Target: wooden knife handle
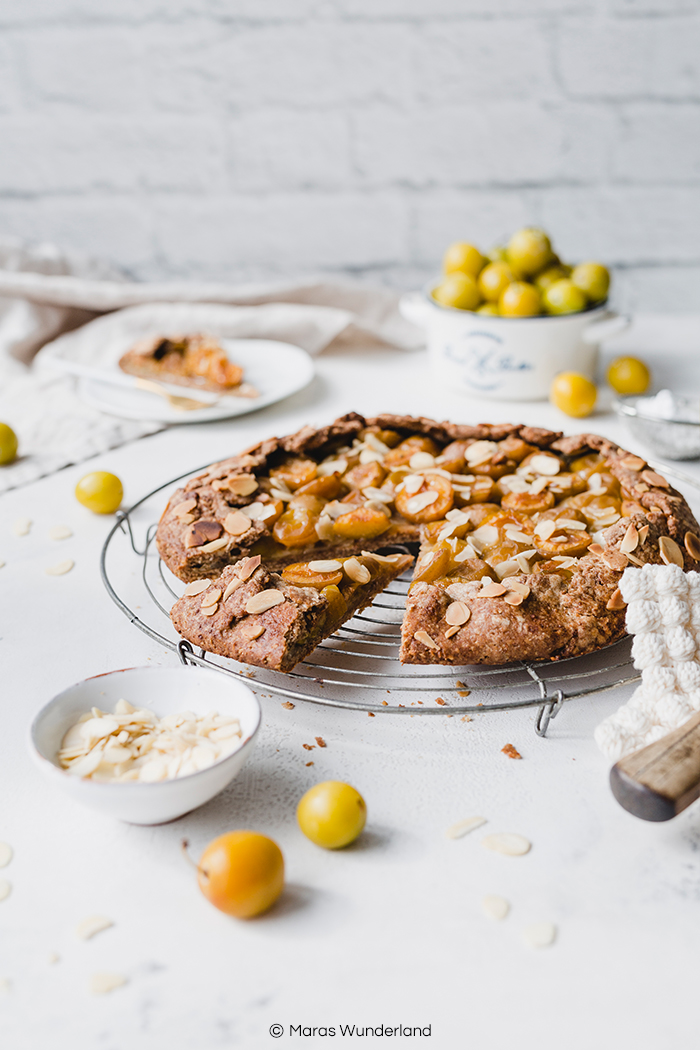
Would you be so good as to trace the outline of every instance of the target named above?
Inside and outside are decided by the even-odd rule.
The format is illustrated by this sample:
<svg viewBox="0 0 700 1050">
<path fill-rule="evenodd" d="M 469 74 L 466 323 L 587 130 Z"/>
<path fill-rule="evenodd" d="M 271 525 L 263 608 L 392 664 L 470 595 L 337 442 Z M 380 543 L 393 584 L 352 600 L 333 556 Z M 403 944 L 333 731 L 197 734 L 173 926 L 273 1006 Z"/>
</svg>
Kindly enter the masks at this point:
<svg viewBox="0 0 700 1050">
<path fill-rule="evenodd" d="M 679 728 L 657 741 L 623 758 L 610 771 L 610 782 L 613 794 L 620 804 L 633 815 L 648 821 L 664 821 L 673 818 L 700 796 L 700 712 Z"/>
</svg>

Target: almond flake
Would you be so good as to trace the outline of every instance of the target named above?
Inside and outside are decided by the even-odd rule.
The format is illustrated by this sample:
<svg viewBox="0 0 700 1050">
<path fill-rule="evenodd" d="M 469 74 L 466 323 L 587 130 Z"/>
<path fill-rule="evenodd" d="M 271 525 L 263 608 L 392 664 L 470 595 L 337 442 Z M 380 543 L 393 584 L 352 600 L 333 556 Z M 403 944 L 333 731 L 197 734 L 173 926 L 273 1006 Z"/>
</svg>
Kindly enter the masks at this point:
<svg viewBox="0 0 700 1050">
<path fill-rule="evenodd" d="M 329 560 L 320 560 L 309 562 L 307 567 L 314 572 L 327 573 L 336 571 L 343 568 L 343 563 L 338 560 L 333 559 Z"/>
<path fill-rule="evenodd" d="M 539 922 L 526 926 L 522 932 L 523 939 L 528 946 L 534 948 L 543 948 L 551 946 L 555 941 L 557 933 L 557 928 L 553 923 L 547 922 Z"/>
<path fill-rule="evenodd" d="M 606 608 L 609 610 L 620 610 L 626 607 L 626 603 L 623 598 L 620 589 L 616 588 L 611 597 L 606 604 Z"/>
<path fill-rule="evenodd" d="M 343 569 L 346 575 L 355 582 L 361 585 L 368 583 L 371 579 L 371 574 L 369 569 L 365 566 L 356 558 L 348 558 L 343 564 Z"/>
<path fill-rule="evenodd" d="M 236 510 L 228 514 L 225 518 L 223 523 L 225 531 L 231 535 L 238 536 L 243 534 L 248 531 L 251 526 L 249 517 L 240 511 Z"/>
<path fill-rule="evenodd" d="M 249 495 L 258 489 L 258 481 L 252 474 L 241 474 L 239 475 L 232 475 L 225 479 L 225 485 L 227 489 L 235 494 L 244 496 Z"/>
<path fill-rule="evenodd" d="M 504 561 L 495 566 L 495 570 L 500 580 L 506 579 L 512 576 L 520 574 L 522 570 L 521 565 L 516 555 L 516 558 Z M 525 571 L 528 572 L 529 566 Z"/>
<path fill-rule="evenodd" d="M 505 534 L 506 538 L 515 542 L 529 544 L 531 541 L 531 537 L 516 529 L 506 529 Z"/>
<path fill-rule="evenodd" d="M 510 591 L 514 591 L 519 594 L 525 599 L 530 595 L 531 591 L 530 587 L 526 584 L 518 580 L 511 578 L 507 578 L 504 582 L 504 586 Z"/>
<path fill-rule="evenodd" d="M 13 531 L 16 536 L 21 537 L 29 534 L 32 524 L 32 520 L 28 518 L 18 518 L 13 525 Z"/>
<path fill-rule="evenodd" d="M 445 615 L 445 619 L 450 626 L 460 626 L 467 622 L 471 615 L 471 611 L 467 605 L 459 601 L 455 601 L 450 604 L 447 609 Z"/>
<path fill-rule="evenodd" d="M 481 465 L 489 461 L 498 450 L 498 445 L 494 442 L 486 440 L 480 440 L 472 443 L 465 451 L 465 458 L 470 467 Z"/>
<path fill-rule="evenodd" d="M 67 559 L 45 569 L 46 574 L 56 576 L 62 575 L 68 573 L 74 567 L 75 563 L 72 559 Z"/>
<path fill-rule="evenodd" d="M 244 581 L 239 578 L 233 578 L 227 586 L 223 594 L 222 599 L 225 602 L 231 594 L 242 585 Z"/>
<path fill-rule="evenodd" d="M 378 438 L 376 434 L 370 431 L 365 436 L 364 440 L 366 446 L 375 450 L 376 451 L 386 455 L 390 450 L 389 446 L 387 445 Z"/>
<path fill-rule="evenodd" d="M 225 548 L 228 544 L 228 538 L 224 536 L 200 546 L 199 550 L 207 553 L 216 551 Z"/>
<path fill-rule="evenodd" d="M 218 603 L 203 607 L 200 610 L 201 615 L 206 617 L 210 617 L 214 616 L 218 609 Z"/>
<path fill-rule="evenodd" d="M 641 495 L 649 491 L 649 487 L 645 482 L 641 482 L 633 485 L 633 490 L 636 494 Z"/>
<path fill-rule="evenodd" d="M 195 515 L 191 514 L 186 514 L 178 519 L 181 525 L 188 525 L 196 520 Z"/>
<path fill-rule="evenodd" d="M 638 532 L 639 538 L 639 542 L 641 545 L 645 544 L 648 536 L 649 530 L 649 525 L 644 525 L 639 528 Z M 700 539 L 697 544 L 699 544 L 698 548 L 700 551 Z"/>
<path fill-rule="evenodd" d="M 531 848 L 531 844 L 527 839 L 520 835 L 512 833 L 499 833 L 487 836 L 481 840 L 481 845 L 492 851 L 511 856 L 520 856 L 528 853 Z"/>
<path fill-rule="evenodd" d="M 176 517 L 181 518 L 186 515 L 189 515 L 192 510 L 197 506 L 197 500 L 193 498 L 184 501 L 180 503 L 175 507 L 173 512 Z"/>
<path fill-rule="evenodd" d="M 244 623 L 239 630 L 239 634 L 249 641 L 253 641 L 265 633 L 265 627 L 258 623 Z"/>
<path fill-rule="evenodd" d="M 525 552 L 522 553 L 520 553 L 516 556 L 516 560 L 520 569 L 523 574 L 530 574 L 530 567 L 527 556 Z"/>
<path fill-rule="evenodd" d="M 439 647 L 429 634 L 424 630 L 418 630 L 413 636 L 415 640 L 431 649 L 435 650 L 439 649 Z"/>
<path fill-rule="evenodd" d="M 622 571 L 627 565 L 627 559 L 625 555 L 615 550 L 608 551 L 605 551 L 602 556 L 603 561 L 614 571 Z"/>
<path fill-rule="evenodd" d="M 534 455 L 527 465 L 529 471 L 540 475 L 553 476 L 559 473 L 561 468 L 561 463 L 559 459 L 551 455 L 543 454 L 541 455 Z"/>
<path fill-rule="evenodd" d="M 481 590 L 475 594 L 477 598 L 489 598 L 503 596 L 506 592 L 506 588 L 501 584 L 492 581 L 483 586 Z"/>
<path fill-rule="evenodd" d="M 670 484 L 666 478 L 652 470 L 644 470 L 641 475 L 642 479 L 650 485 L 657 487 L 670 488 Z"/>
<path fill-rule="evenodd" d="M 246 581 L 261 564 L 261 555 L 256 555 L 241 560 L 236 567 L 236 573 L 240 580 Z"/>
<path fill-rule="evenodd" d="M 222 591 L 218 588 L 214 588 L 202 598 L 201 607 L 204 608 L 216 604 L 222 596 Z"/>
<path fill-rule="evenodd" d="M 637 472 L 641 470 L 645 465 L 645 461 L 639 457 L 632 455 L 628 455 L 620 460 L 620 465 L 630 470 Z"/>
<path fill-rule="evenodd" d="M 57 541 L 63 540 L 74 536 L 72 531 L 68 526 L 58 525 L 51 528 L 48 534 L 50 539 Z"/>
<path fill-rule="evenodd" d="M 269 589 L 260 592 L 252 596 L 246 603 L 245 610 L 248 614 L 253 615 L 260 614 L 275 606 L 284 602 L 285 598 L 283 593 L 276 589 Z"/>
<path fill-rule="evenodd" d="M 517 592 L 513 591 L 509 591 L 504 597 L 504 601 L 508 604 L 512 606 L 517 606 L 523 603 L 523 596 Z"/>
<path fill-rule="evenodd" d="M 448 827 L 445 833 L 448 838 L 453 839 L 458 839 L 482 826 L 487 822 L 485 818 L 478 816 L 462 819 Z"/>
<path fill-rule="evenodd" d="M 482 910 L 485 916 L 491 919 L 498 921 L 505 919 L 509 912 L 510 908 L 510 904 L 505 898 L 495 895 L 487 895 L 482 900 Z"/>
<path fill-rule="evenodd" d="M 637 548 L 639 541 L 639 535 L 634 524 L 630 523 L 620 544 L 620 551 L 627 554 L 631 553 Z"/>
<path fill-rule="evenodd" d="M 13 851 L 11 846 L 5 842 L 0 842 L 0 868 L 7 866 L 10 862 L 13 856 Z"/>
<path fill-rule="evenodd" d="M 363 551 L 361 552 L 363 557 L 369 558 L 384 564 L 395 564 L 403 555 L 399 554 L 387 555 L 381 555 L 375 552 Z"/>
<path fill-rule="evenodd" d="M 82 920 L 77 926 L 75 931 L 78 937 L 84 940 L 90 939 L 99 933 L 115 925 L 112 920 L 104 916 L 99 915 L 95 915 Z"/>
<path fill-rule="evenodd" d="M 431 453 L 420 451 L 413 454 L 410 458 L 409 465 L 412 470 L 419 470 L 428 468 L 435 465 L 435 458 Z"/>
<path fill-rule="evenodd" d="M 533 481 L 529 488 L 530 493 L 537 495 L 546 489 L 550 483 L 550 477 L 542 476 Z"/>
<path fill-rule="evenodd" d="M 537 524 L 534 531 L 537 536 L 544 541 L 548 540 L 553 535 L 557 528 L 554 520 L 546 519 Z"/>
<path fill-rule="evenodd" d="M 685 533 L 684 541 L 684 545 L 691 558 L 696 561 L 700 561 L 700 537 L 690 531 Z M 648 526 L 643 527 L 648 530 Z"/>
<path fill-rule="evenodd" d="M 489 525 L 483 525 L 468 536 L 469 541 L 474 545 L 479 545 L 490 546 L 498 541 L 498 530 L 495 526 Z"/>
<path fill-rule="evenodd" d="M 439 494 L 434 491 L 429 490 L 420 493 L 412 497 L 407 501 L 406 508 L 407 513 L 411 515 L 415 515 L 428 507 L 438 500 Z"/>
<path fill-rule="evenodd" d="M 557 518 L 555 524 L 558 529 L 564 529 L 572 531 L 585 531 L 587 527 L 585 523 L 574 519 L 566 518 Z"/>
<path fill-rule="evenodd" d="M 662 560 L 667 564 L 675 564 L 683 568 L 684 562 L 682 551 L 674 540 L 667 536 L 661 536 L 659 539 L 659 549 Z"/>
<path fill-rule="evenodd" d="M 375 462 L 382 463 L 383 459 L 383 454 L 373 449 L 364 448 L 360 455 L 359 460 L 361 465 L 367 465 Z"/>
<path fill-rule="evenodd" d="M 399 487 L 402 491 L 406 492 L 409 496 L 414 495 L 419 491 L 423 484 L 425 479 L 422 476 L 414 474 L 406 477 Z"/>
<path fill-rule="evenodd" d="M 96 995 L 109 993 L 118 988 L 127 984 L 127 978 L 122 975 L 111 972 L 99 972 L 92 975 L 90 982 L 90 990 L 92 994 Z"/>
<path fill-rule="evenodd" d="M 203 579 L 199 580 L 196 580 L 188 584 L 184 589 L 183 596 L 195 596 L 204 592 L 210 585 L 212 581 L 209 579 Z"/>
<path fill-rule="evenodd" d="M 588 548 L 588 552 L 589 552 L 595 555 L 600 556 L 604 553 L 604 547 L 599 543 L 591 543 Z"/>
<path fill-rule="evenodd" d="M 569 556 L 555 556 L 552 560 L 558 563 L 558 567 L 561 569 L 569 569 L 574 568 L 577 564 L 577 559 Z"/>
<path fill-rule="evenodd" d="M 323 515 L 318 520 L 315 525 L 315 530 L 319 539 L 326 542 L 334 537 L 334 531 L 332 519 L 329 516 Z"/>
<path fill-rule="evenodd" d="M 458 633 L 462 625 L 454 625 L 450 627 L 445 631 L 445 638 L 449 639 Z"/>
</svg>

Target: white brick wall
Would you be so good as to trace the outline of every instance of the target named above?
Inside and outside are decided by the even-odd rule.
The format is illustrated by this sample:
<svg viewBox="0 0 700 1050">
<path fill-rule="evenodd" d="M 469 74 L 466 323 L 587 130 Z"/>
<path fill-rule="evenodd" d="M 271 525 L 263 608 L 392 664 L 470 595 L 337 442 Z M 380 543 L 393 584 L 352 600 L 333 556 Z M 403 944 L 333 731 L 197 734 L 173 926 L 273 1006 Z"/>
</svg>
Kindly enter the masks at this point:
<svg viewBox="0 0 700 1050">
<path fill-rule="evenodd" d="M 72 250 L 110 258 L 140 277 L 184 275 L 238 279 L 316 271 L 347 273 L 409 286 L 433 272 L 448 241 L 463 237 L 488 247 L 523 222 L 543 223 L 566 258 L 597 257 L 615 265 L 617 302 L 648 309 L 700 310 L 700 0 L 4 0 L 0 5 L 0 233 L 55 241 Z"/>
</svg>

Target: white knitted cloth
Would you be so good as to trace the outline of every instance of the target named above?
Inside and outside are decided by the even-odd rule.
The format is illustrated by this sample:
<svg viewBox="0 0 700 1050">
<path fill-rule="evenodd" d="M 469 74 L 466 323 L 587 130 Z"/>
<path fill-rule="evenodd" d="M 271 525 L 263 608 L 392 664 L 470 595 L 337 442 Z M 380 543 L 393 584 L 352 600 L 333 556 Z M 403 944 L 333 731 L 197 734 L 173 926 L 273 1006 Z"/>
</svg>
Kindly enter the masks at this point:
<svg viewBox="0 0 700 1050">
<path fill-rule="evenodd" d="M 642 568 L 626 568 L 620 583 L 620 589 L 627 605 L 626 620 L 628 632 L 634 636 L 632 650 L 634 664 L 642 673 L 642 682 L 627 703 L 598 726 L 594 735 L 600 750 L 612 761 L 655 741 L 684 723 L 700 709 L 700 573 L 684 571 L 676 565 L 646 565 Z"/>
</svg>

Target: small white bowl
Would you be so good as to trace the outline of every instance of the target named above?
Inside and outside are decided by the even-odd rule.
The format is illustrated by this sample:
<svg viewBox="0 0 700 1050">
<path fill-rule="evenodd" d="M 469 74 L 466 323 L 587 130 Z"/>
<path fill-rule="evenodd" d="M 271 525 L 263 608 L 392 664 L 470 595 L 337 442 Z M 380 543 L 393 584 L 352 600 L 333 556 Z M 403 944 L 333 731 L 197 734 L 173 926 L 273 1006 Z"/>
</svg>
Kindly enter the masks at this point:
<svg viewBox="0 0 700 1050">
<path fill-rule="evenodd" d="M 109 672 L 72 685 L 52 699 L 36 716 L 30 729 L 30 749 L 34 760 L 50 784 L 65 791 L 80 803 L 132 824 L 151 825 L 171 821 L 206 803 L 226 787 L 239 773 L 250 754 L 261 720 L 261 705 L 251 690 L 235 679 L 215 671 L 192 666 L 171 668 L 139 667 Z M 242 743 L 238 749 L 207 768 L 192 774 L 152 783 L 131 782 L 119 783 L 97 782 L 71 775 L 58 764 L 57 753 L 64 735 L 80 716 L 95 706 L 110 713 L 121 697 L 137 707 L 148 707 L 160 717 L 189 710 L 203 714 L 213 710 L 239 718 L 242 731 Z"/>
</svg>

